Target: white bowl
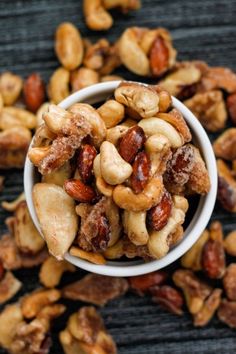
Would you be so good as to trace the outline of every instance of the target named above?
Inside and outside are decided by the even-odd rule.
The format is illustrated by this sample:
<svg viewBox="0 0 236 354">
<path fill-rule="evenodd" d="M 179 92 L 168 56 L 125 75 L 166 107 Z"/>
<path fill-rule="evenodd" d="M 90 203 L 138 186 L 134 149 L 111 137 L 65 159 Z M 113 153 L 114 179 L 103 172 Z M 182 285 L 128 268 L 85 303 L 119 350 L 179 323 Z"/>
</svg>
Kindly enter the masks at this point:
<svg viewBox="0 0 236 354">
<path fill-rule="evenodd" d="M 106 265 L 96 265 L 82 259 L 71 256 L 68 252 L 65 256 L 65 259 L 76 266 L 91 272 L 111 276 L 135 276 L 151 272 L 162 268 L 172 263 L 188 251 L 197 240 L 207 225 L 213 210 L 215 202 L 217 190 L 217 171 L 215 158 L 211 144 L 205 131 L 197 119 L 186 106 L 177 99 L 172 97 L 173 106 L 182 113 L 190 128 L 194 138 L 194 142 L 200 149 L 206 164 L 210 176 L 211 186 L 209 193 L 205 196 L 201 196 L 195 213 L 184 234 L 184 236 L 180 243 L 170 250 L 168 254 L 159 260 L 154 260 L 146 263 L 141 260 L 137 261 L 128 260 L 124 262 L 120 261 L 108 261 Z M 118 81 L 112 81 L 98 84 L 85 88 L 71 95 L 61 102 L 59 106 L 65 109 L 78 102 L 83 102 L 93 104 L 103 101 L 112 94 L 120 82 Z M 26 199 L 31 216 L 36 227 L 42 235 L 36 214 L 32 199 L 32 190 L 33 186 L 37 180 L 37 174 L 35 168 L 27 157 L 25 164 L 24 175 L 24 186 Z"/>
</svg>

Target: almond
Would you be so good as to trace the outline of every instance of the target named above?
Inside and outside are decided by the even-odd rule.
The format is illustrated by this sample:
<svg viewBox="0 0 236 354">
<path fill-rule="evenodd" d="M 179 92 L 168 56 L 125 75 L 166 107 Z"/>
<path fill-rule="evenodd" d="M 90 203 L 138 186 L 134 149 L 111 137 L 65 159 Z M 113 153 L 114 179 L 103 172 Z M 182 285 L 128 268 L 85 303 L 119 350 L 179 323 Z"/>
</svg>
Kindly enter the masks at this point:
<svg viewBox="0 0 236 354">
<path fill-rule="evenodd" d="M 126 162 L 131 163 L 132 163 L 139 150 L 141 149 L 144 144 L 145 140 L 145 134 L 142 128 L 136 125 L 136 126 L 131 127 L 122 138 L 120 142 L 119 148 L 119 152 L 122 157 Z"/>
<path fill-rule="evenodd" d="M 147 212 L 147 221 L 150 227 L 155 230 L 158 231 L 162 229 L 167 223 L 170 215 L 172 206 L 172 202 L 171 195 L 166 191 L 165 191 L 161 200 L 159 204 L 158 204 L 152 208 Z"/>
<path fill-rule="evenodd" d="M 92 187 L 89 186 L 84 184 L 84 183 L 79 180 L 75 179 L 69 179 L 65 181 L 64 186 L 66 192 L 74 199 L 80 202 L 84 203 L 88 202 L 92 202 L 96 196 L 96 194 Z"/>
<path fill-rule="evenodd" d="M 80 148 L 78 157 L 77 162 L 77 164 L 82 181 L 87 185 L 90 181 L 91 183 L 92 176 L 93 162 L 97 154 L 97 151 L 92 145 L 86 144 Z"/>
<path fill-rule="evenodd" d="M 154 271 L 156 272 L 149 273 L 144 275 L 136 276 L 129 278 L 129 282 L 131 289 L 132 289 L 140 295 L 144 295 L 144 293 L 149 292 L 152 287 L 157 286 L 162 284 L 166 281 L 167 277 L 167 273 L 163 271 Z"/>
<path fill-rule="evenodd" d="M 133 172 L 130 179 L 132 189 L 133 189 L 135 193 L 141 193 L 147 184 L 148 182 L 151 167 L 149 158 L 145 152 L 139 152 L 136 156 L 134 162 L 132 166 L 133 170 Z"/>
<path fill-rule="evenodd" d="M 40 75 L 36 73 L 33 73 L 25 80 L 23 90 L 25 103 L 28 109 L 33 112 L 36 112 L 43 103 L 45 100 L 45 88 L 44 83 Z"/>
<path fill-rule="evenodd" d="M 168 48 L 165 44 L 165 42 L 163 38 L 159 36 L 157 36 L 152 45 L 150 52 L 150 64 L 153 76 L 159 76 L 165 72 L 168 67 L 169 57 L 169 52 Z"/>
</svg>

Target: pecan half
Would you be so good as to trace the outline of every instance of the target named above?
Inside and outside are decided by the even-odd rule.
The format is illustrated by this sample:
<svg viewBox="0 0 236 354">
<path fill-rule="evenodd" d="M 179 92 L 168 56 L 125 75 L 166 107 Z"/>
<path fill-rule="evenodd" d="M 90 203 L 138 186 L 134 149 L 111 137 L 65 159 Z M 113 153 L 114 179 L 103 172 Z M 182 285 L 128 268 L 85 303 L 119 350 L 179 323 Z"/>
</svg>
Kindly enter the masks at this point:
<svg viewBox="0 0 236 354">
<path fill-rule="evenodd" d="M 206 243 L 203 248 L 202 255 L 202 267 L 205 272 L 209 278 L 212 278 L 217 279 L 222 278 L 225 272 L 225 254 L 223 244 L 217 241 L 209 239 Z"/>
<path fill-rule="evenodd" d="M 152 301 L 159 304 L 170 312 L 175 314 L 178 315 L 182 315 L 183 313 L 182 307 L 183 307 L 184 302 L 182 294 L 179 291 L 172 287 L 168 285 L 164 285 L 162 286 L 155 286 L 150 289 L 151 295 L 152 293 Z"/>
<path fill-rule="evenodd" d="M 213 148 L 216 155 L 216 157 L 222 158 L 226 160 L 232 160 L 236 159 L 236 128 L 230 128 L 226 130 L 214 141 Z"/>
<path fill-rule="evenodd" d="M 231 212 L 236 212 L 236 182 L 232 175 L 230 170 L 227 165 L 222 161 L 224 160 L 217 160 L 218 178 L 218 190 L 217 197 L 224 209 Z"/>
<path fill-rule="evenodd" d="M 199 312 L 194 315 L 194 326 L 202 327 L 206 325 L 211 319 L 218 308 L 220 304 L 221 299 L 222 289 L 215 288 L 209 296 L 205 301 L 202 307 L 199 311 Z"/>
<path fill-rule="evenodd" d="M 217 313 L 219 319 L 230 327 L 232 328 L 236 328 L 236 301 L 229 301 L 225 299 L 224 298 L 221 302 L 220 306 Z"/>
</svg>

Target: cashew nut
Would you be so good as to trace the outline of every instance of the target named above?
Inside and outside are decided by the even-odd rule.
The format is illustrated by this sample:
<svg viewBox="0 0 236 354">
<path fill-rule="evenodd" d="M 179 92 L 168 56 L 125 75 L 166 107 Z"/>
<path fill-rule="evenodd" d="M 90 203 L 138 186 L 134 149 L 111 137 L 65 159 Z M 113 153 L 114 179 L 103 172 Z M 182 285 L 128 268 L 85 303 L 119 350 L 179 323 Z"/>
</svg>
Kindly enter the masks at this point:
<svg viewBox="0 0 236 354">
<path fill-rule="evenodd" d="M 44 146 L 46 147 L 32 147 L 28 152 L 28 156 L 30 160 L 35 166 L 39 166 L 41 161 L 47 156 L 50 150 L 50 147 L 48 146 Z"/>
<path fill-rule="evenodd" d="M 143 245 L 147 244 L 149 237 L 148 232 L 146 226 L 146 211 L 137 212 L 125 210 L 124 213 L 124 217 L 123 221 L 124 225 L 124 229 L 128 236 L 131 242 L 136 245 Z"/>
<path fill-rule="evenodd" d="M 65 180 L 69 179 L 71 176 L 71 166 L 68 160 L 66 163 L 56 170 L 48 174 L 42 176 L 42 182 L 47 183 L 52 183 L 57 185 L 63 187 Z"/>
<path fill-rule="evenodd" d="M 42 125 L 44 123 L 43 118 L 43 114 L 48 111 L 48 110 L 50 103 L 48 102 L 46 102 L 42 104 L 39 108 L 36 113 L 36 127 L 38 127 Z"/>
<path fill-rule="evenodd" d="M 107 197 L 111 197 L 113 192 L 114 187 L 106 183 L 101 174 L 100 159 L 100 154 L 98 154 L 95 158 L 93 164 L 93 168 L 94 174 L 96 178 L 96 186 L 100 193 L 101 193 Z"/>
<path fill-rule="evenodd" d="M 111 143 L 105 140 L 100 147 L 100 160 L 101 174 L 106 182 L 112 185 L 120 184 L 124 182 L 132 173 L 132 169 L 131 165 L 126 162 L 119 154 L 115 146 Z"/>
<path fill-rule="evenodd" d="M 106 128 L 111 128 L 115 126 L 121 121 L 123 120 L 125 113 L 124 106 L 120 103 L 115 100 L 111 99 L 107 101 L 102 105 L 97 110 L 100 115 L 106 126 Z"/>
<path fill-rule="evenodd" d="M 69 90 L 70 72 L 64 68 L 63 67 L 59 67 L 59 68 L 55 70 L 50 79 L 48 87 L 48 95 L 51 101 L 57 104 L 67 97 L 68 95 L 69 97 Z"/>
<path fill-rule="evenodd" d="M 52 104 L 50 104 L 47 111 L 43 114 L 43 119 L 46 125 L 50 131 L 56 134 L 62 133 L 63 126 L 65 125 L 66 120 L 71 118 L 73 116 L 69 112 L 64 109 L 59 107 L 59 106 Z"/>
<path fill-rule="evenodd" d="M 163 191 L 163 184 L 161 176 L 154 176 L 148 183 L 142 192 L 143 193 L 135 194 L 131 188 L 121 185 L 116 186 L 113 192 L 113 198 L 115 202 L 120 208 L 128 210 L 137 212 L 147 210 L 153 206 L 159 203 L 161 199 Z"/>
<path fill-rule="evenodd" d="M 23 81 L 21 77 L 10 72 L 3 72 L 0 76 L 0 90 L 3 100 L 4 106 L 10 106 L 14 104 L 17 100 L 20 95 L 23 85 Z"/>
<path fill-rule="evenodd" d="M 99 74 L 94 70 L 89 68 L 83 67 L 82 67 L 77 70 L 72 72 L 71 75 L 71 81 L 72 93 L 81 89 L 97 83 L 99 82 Z"/>
<path fill-rule="evenodd" d="M 161 119 L 157 118 L 147 118 L 149 119 L 144 119 L 139 122 L 138 124 L 144 131 L 147 136 L 150 136 L 156 134 L 161 134 L 168 138 L 172 148 L 177 148 L 183 145 L 184 142 L 182 137 L 172 125 L 165 121 Z"/>
<path fill-rule="evenodd" d="M 154 116 L 158 112 L 159 108 L 158 104 L 159 102 L 159 97 L 156 91 L 149 87 L 140 84 L 129 82 L 124 82 L 119 85 L 119 87 L 115 90 L 114 95 L 116 100 L 121 103 L 137 112 L 142 118 L 148 118 Z"/>
<path fill-rule="evenodd" d="M 153 175 L 157 173 L 161 175 L 164 173 L 166 167 L 166 163 L 169 159 L 171 156 L 171 149 L 170 143 L 166 136 L 165 136 L 161 134 L 154 134 L 148 138 L 145 144 L 145 149 L 149 157 L 151 164 L 151 169 L 150 174 Z"/>
<path fill-rule="evenodd" d="M 36 116 L 32 113 L 22 108 L 16 107 L 3 107 L 3 108 L 0 115 L 0 129 L 4 130 L 12 128 L 18 126 L 22 126 L 29 129 L 34 129 L 36 126 Z"/>
<path fill-rule="evenodd" d="M 124 125 L 118 125 L 114 127 L 107 130 L 106 137 L 106 141 L 108 141 L 112 143 L 112 144 L 116 146 L 119 142 L 119 141 L 125 134 L 128 131 L 129 127 Z"/>
<path fill-rule="evenodd" d="M 112 25 L 113 24 L 113 20 L 109 13 L 107 12 L 103 6 L 102 0 L 84 0 L 83 5 L 83 10 L 85 18 L 86 23 L 89 28 L 93 30 L 105 30 L 109 29 Z"/>
</svg>

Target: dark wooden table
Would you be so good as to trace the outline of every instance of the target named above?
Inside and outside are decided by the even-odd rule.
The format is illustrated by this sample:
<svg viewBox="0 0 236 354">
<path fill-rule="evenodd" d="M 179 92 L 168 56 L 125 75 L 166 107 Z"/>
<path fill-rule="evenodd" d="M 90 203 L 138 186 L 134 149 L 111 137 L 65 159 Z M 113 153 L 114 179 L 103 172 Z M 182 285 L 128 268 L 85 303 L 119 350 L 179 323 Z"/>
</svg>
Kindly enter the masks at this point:
<svg viewBox="0 0 236 354">
<path fill-rule="evenodd" d="M 106 35 L 111 41 L 116 39 L 126 27 L 135 25 L 155 27 L 160 26 L 167 27 L 171 32 L 174 39 L 174 44 L 178 51 L 178 58 L 183 60 L 202 59 L 213 65 L 225 65 L 235 69 L 236 47 L 236 0 L 174 0 L 170 1 L 158 0 L 143 0 L 143 5 L 140 11 L 124 16 L 115 13 L 115 24 L 108 34 L 104 33 L 95 33 L 88 30 L 83 22 L 81 0 L 30 0 L 20 1 L 0 0 L 0 71 L 10 70 L 25 77 L 33 71 L 39 71 L 46 81 L 58 64 L 53 48 L 53 36 L 57 25 L 63 21 L 72 21 L 81 31 L 83 36 L 88 36 L 92 41 Z M 114 337 L 119 349 L 119 353 L 128 354 L 184 353 L 188 354 L 199 353 L 235 353 L 236 347 L 235 331 L 231 330 L 215 319 L 206 327 L 202 329 L 194 329 L 189 313 L 180 318 L 166 312 L 146 298 L 142 298 L 130 293 L 124 297 L 111 302 L 100 311 L 110 332 Z M 5 188 L 0 197 L 0 201 L 5 199 L 12 200 L 22 191 L 22 171 L 14 171 L 8 172 L 0 171 L 6 177 Z M 65 325 L 66 317 L 83 304 L 67 302 L 68 310 L 63 317 L 56 321 L 53 331 L 54 343 L 50 353 L 61 354 L 62 350 L 57 339 L 57 334 Z M 34 290 L 38 285 L 38 269 L 31 270 L 21 270 L 14 273 L 25 284 L 20 294 Z M 226 232 L 236 227 L 235 217 L 223 211 L 217 204 L 212 218 L 222 220 Z M 86 273 L 79 270 L 75 275 L 66 275 L 63 279 L 63 285 L 80 277 Z M 4 218 L 9 215 L 0 208 L 0 222 L 1 234 L 5 231 Z M 127 78 L 136 79 L 132 74 L 121 68 L 116 72 Z"/>
</svg>

